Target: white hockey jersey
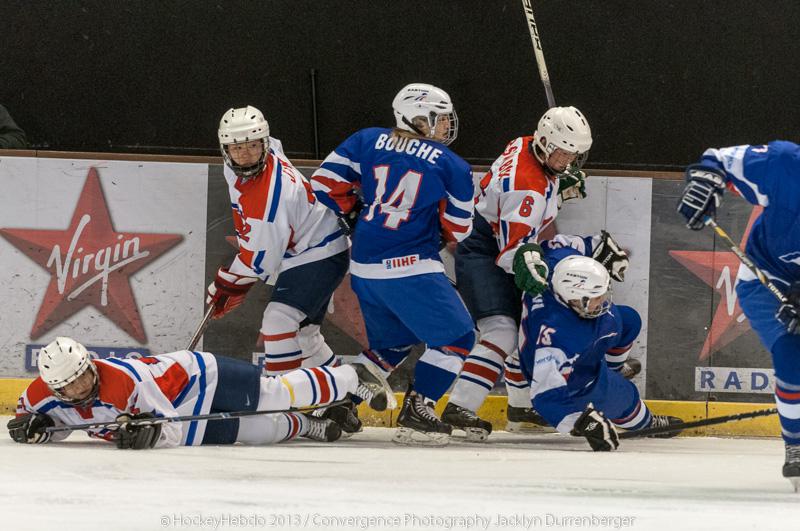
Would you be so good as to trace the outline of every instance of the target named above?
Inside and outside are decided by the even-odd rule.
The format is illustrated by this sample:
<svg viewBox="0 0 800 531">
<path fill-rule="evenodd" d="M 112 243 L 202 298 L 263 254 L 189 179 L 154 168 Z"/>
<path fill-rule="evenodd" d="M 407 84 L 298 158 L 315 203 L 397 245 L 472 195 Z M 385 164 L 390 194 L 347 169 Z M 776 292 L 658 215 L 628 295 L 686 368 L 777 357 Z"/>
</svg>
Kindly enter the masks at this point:
<svg viewBox="0 0 800 531">
<path fill-rule="evenodd" d="M 111 422 L 122 413 L 151 413 L 157 416 L 201 415 L 209 413 L 217 385 L 217 362 L 212 354 L 201 352 L 179 351 L 172 353 L 136 359 L 109 358 L 93 361 L 98 372 L 99 392 L 93 404 L 85 407 L 77 407 L 58 400 L 41 377 L 36 378 L 20 396 L 16 412 L 17 416 L 32 413 L 46 414 L 54 420 L 56 426 L 94 423 L 99 422 Z M 201 445 L 207 421 L 163 423 L 161 435 L 155 447 L 167 447 Z M 106 429 L 88 430 L 89 436 L 111 440 L 113 432 Z M 71 432 L 54 432 L 52 441 L 64 440 Z"/>
<path fill-rule="evenodd" d="M 337 217 L 333 212 L 317 201 L 309 183 L 284 155 L 280 141 L 270 137 L 270 148 L 264 171 L 255 177 L 242 182 L 226 164 L 224 168 L 224 175 L 228 183 L 234 222 L 239 248 L 239 252 L 230 268 L 231 273 L 246 276 L 256 276 L 265 282 L 269 276 L 294 267 L 330 257 L 348 249 L 349 242 L 338 226 Z"/>
<path fill-rule="evenodd" d="M 512 140 L 501 155 L 493 163 L 489 171 L 481 180 L 480 186 L 481 190 L 476 201 L 475 209 L 491 226 L 498 245 L 499 253 L 495 262 L 508 273 L 512 273 L 513 257 L 520 246 L 529 242 L 537 242 L 540 234 L 555 218 L 558 212 L 558 191 L 559 183 L 557 178 L 548 176 L 542 166 L 529 149 L 533 136 L 524 136 Z"/>
</svg>

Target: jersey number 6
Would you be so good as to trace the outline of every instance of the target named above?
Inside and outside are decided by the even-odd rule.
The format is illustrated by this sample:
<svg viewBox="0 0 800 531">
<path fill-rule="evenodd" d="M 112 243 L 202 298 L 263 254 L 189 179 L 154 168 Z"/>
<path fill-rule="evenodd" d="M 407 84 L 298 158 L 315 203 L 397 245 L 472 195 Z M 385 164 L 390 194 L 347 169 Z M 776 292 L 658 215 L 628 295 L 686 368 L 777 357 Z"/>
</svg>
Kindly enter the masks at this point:
<svg viewBox="0 0 800 531">
<path fill-rule="evenodd" d="M 375 199 L 370 206 L 364 220 L 369 221 L 374 218 L 376 208 L 379 208 L 379 213 L 387 215 L 384 224 L 386 228 L 397 229 L 401 223 L 407 220 L 410 215 L 410 211 L 416 201 L 422 178 L 422 174 L 411 170 L 407 171 L 400 179 L 397 186 L 386 201 L 383 200 L 386 190 L 390 168 L 387 164 L 373 167 L 374 176 L 377 182 L 375 194 Z"/>
</svg>

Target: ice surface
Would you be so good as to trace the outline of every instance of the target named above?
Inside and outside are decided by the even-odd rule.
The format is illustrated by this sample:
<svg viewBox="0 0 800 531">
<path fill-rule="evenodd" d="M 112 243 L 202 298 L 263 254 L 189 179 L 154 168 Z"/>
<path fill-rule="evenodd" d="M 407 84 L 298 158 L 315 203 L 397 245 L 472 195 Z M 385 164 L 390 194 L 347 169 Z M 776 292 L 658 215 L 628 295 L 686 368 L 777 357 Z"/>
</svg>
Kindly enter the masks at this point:
<svg viewBox="0 0 800 531">
<path fill-rule="evenodd" d="M 44 445 L 21 445 L 0 434 L 0 529 L 6 530 L 305 529 L 547 529 L 800 530 L 800 498 L 780 474 L 784 445 L 777 439 L 682 438 L 669 440 L 625 440 L 621 452 L 595 454 L 579 439 L 555 435 L 493 434 L 487 444 L 479 445 L 456 441 L 446 448 L 402 448 L 390 443 L 392 429 L 369 428 L 347 441 L 331 444 L 302 441 L 263 447 L 201 447 L 125 452 L 77 433 L 63 443 Z M 564 519 L 592 515 L 595 521 Z"/>
</svg>

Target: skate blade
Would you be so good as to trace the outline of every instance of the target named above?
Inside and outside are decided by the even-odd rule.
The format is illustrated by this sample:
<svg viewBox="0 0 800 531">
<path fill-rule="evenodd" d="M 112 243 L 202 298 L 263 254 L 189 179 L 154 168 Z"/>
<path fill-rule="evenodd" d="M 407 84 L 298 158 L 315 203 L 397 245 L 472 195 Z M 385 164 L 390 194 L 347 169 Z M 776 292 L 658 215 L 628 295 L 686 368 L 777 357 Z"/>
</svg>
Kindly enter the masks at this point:
<svg viewBox="0 0 800 531">
<path fill-rule="evenodd" d="M 463 431 L 465 435 L 465 441 L 472 443 L 483 443 L 487 441 L 490 434 L 487 430 L 473 427 L 467 428 L 453 428 Z"/>
<path fill-rule="evenodd" d="M 399 445 L 415 446 L 420 446 L 441 447 L 446 446 L 449 442 L 450 435 L 445 433 L 427 432 L 423 432 L 403 427 L 398 427 L 391 441 Z"/>
<path fill-rule="evenodd" d="M 531 423 L 523 422 L 507 421 L 506 430 L 507 432 L 516 433 L 552 433 L 556 431 L 554 428 L 547 426 L 543 426 Z"/>
<path fill-rule="evenodd" d="M 398 404 L 396 398 L 392 389 L 386 378 L 377 366 L 370 361 L 368 361 L 362 364 L 372 375 L 378 379 L 386 394 L 387 400 L 387 405 L 385 410 L 391 410 L 396 409 Z"/>
<path fill-rule="evenodd" d="M 800 492 L 800 477 L 791 477 L 793 478 L 789 478 L 789 480 L 792 484 L 795 493 L 796 493 Z"/>
</svg>

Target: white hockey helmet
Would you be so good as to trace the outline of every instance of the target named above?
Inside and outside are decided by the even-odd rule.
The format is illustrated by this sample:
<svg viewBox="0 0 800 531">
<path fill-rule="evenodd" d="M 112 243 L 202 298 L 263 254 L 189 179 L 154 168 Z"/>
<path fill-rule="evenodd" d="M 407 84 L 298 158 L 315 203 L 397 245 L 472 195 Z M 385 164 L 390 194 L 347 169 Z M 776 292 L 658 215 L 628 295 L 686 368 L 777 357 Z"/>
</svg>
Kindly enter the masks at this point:
<svg viewBox="0 0 800 531">
<path fill-rule="evenodd" d="M 573 255 L 562 260 L 555 266 L 551 281 L 554 293 L 559 300 L 584 318 L 595 319 L 610 309 L 612 298 L 609 273 L 602 264 L 590 257 Z"/>
<path fill-rule="evenodd" d="M 218 132 L 220 147 L 225 164 L 232 168 L 237 176 L 247 178 L 257 175 L 263 171 L 269 146 L 269 126 L 261 111 L 254 107 L 249 106 L 242 108 L 232 108 L 226 111 L 220 121 Z M 255 163 L 247 166 L 243 166 L 235 162 L 231 157 L 227 146 L 261 139 L 263 149 L 260 159 Z"/>
<path fill-rule="evenodd" d="M 75 405 L 83 405 L 93 402 L 98 393 L 99 383 L 96 369 L 86 348 L 80 343 L 68 337 L 58 337 L 40 351 L 37 364 L 42 379 L 59 400 Z M 65 386 L 75 381 L 87 371 L 92 371 L 94 380 L 94 385 L 89 395 L 78 400 L 67 397 L 61 391 Z"/>
<path fill-rule="evenodd" d="M 396 120 L 396 127 L 403 130 L 410 131 L 419 135 L 437 140 L 446 145 L 450 144 L 456 139 L 458 132 L 458 119 L 450 96 L 443 90 L 429 84 L 421 83 L 412 83 L 401 89 L 395 97 L 392 104 Z M 442 138 L 434 138 L 438 127 L 443 128 L 447 126 Z M 427 132 L 420 127 L 426 127 Z"/>
<path fill-rule="evenodd" d="M 545 112 L 538 124 L 534 137 L 534 155 L 544 166 L 552 153 L 558 148 L 577 155 L 573 165 L 580 168 L 586 160 L 592 144 L 591 130 L 585 117 L 576 107 L 554 107 Z"/>
</svg>

